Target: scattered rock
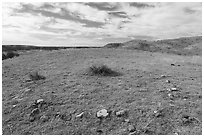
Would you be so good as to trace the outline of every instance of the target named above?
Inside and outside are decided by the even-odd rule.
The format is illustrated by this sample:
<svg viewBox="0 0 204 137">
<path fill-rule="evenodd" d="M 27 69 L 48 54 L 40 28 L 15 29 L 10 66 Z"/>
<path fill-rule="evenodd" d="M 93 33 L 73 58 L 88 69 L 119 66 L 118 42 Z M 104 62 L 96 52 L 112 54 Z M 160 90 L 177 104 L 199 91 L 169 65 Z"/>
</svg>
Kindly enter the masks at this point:
<svg viewBox="0 0 204 137">
<path fill-rule="evenodd" d="M 81 113 L 77 115 L 76 114 L 76 118 L 82 118 L 84 114 L 84 112 Z"/>
<path fill-rule="evenodd" d="M 135 127 L 133 125 L 129 125 L 128 128 L 129 133 L 130 132 L 134 132 L 135 131 Z"/>
<path fill-rule="evenodd" d="M 116 116 L 120 117 L 126 114 L 127 112 L 127 110 L 122 110 L 117 112 L 116 111 Z"/>
<path fill-rule="evenodd" d="M 40 117 L 40 120 L 43 122 L 45 122 L 49 120 L 49 117 L 45 115 L 44 115 Z"/>
<path fill-rule="evenodd" d="M 107 117 L 109 114 L 107 110 L 105 109 L 101 109 L 101 110 L 97 112 L 96 116 L 99 118 Z"/>
</svg>

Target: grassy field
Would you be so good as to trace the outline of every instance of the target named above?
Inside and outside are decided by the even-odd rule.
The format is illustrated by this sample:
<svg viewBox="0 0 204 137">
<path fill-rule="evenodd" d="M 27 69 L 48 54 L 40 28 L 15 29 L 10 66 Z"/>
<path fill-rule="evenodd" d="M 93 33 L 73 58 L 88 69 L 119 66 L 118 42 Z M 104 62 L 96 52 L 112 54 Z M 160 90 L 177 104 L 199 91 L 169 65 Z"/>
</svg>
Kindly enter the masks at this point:
<svg viewBox="0 0 204 137">
<path fill-rule="evenodd" d="M 170 134 L 193 135 L 202 134 L 202 56 L 184 56 L 162 53 L 122 49 L 90 49 L 66 49 L 50 51 L 31 51 L 22 52 L 20 56 L 2 61 L 2 130 L 4 135 L 19 134 L 80 134 L 119 134 L 124 135 L 133 134 L 137 135 L 158 134 Z M 115 76 L 103 76 L 87 75 L 87 70 L 94 64 L 104 64 L 113 70 L 121 73 L 121 75 Z M 29 79 L 29 74 L 37 72 L 46 78 L 41 80 L 33 81 Z M 102 109 L 108 110 L 108 117 L 102 118 L 97 118 L 96 113 Z M 116 116 L 116 111 L 125 110 L 125 114 L 121 116 Z M 43 99 L 41 104 L 36 107 L 36 100 Z M 33 119 L 30 114 L 35 115 Z"/>
</svg>

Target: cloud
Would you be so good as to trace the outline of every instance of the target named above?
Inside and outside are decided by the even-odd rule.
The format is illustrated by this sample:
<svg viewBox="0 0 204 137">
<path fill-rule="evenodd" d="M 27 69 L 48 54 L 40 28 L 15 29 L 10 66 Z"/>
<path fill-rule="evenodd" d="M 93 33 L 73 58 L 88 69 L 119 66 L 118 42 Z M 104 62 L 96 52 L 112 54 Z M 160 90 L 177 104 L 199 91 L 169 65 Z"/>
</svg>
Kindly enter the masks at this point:
<svg viewBox="0 0 204 137">
<path fill-rule="evenodd" d="M 184 36 L 202 35 L 202 3 L 146 3 L 140 3 L 136 2 L 132 3 L 124 2 L 115 2 L 111 3 L 105 2 L 96 3 L 92 2 L 84 3 L 64 3 L 66 2 L 54 3 L 42 2 L 40 3 L 3 3 L 2 12 L 3 12 L 2 27 L 3 41 L 24 41 L 26 37 L 27 42 L 31 41 L 31 43 L 58 44 L 77 44 L 82 43 L 89 44 L 87 43 L 103 45 L 109 42 L 125 41 L 133 39 L 157 39 L 172 38 Z"/>
</svg>

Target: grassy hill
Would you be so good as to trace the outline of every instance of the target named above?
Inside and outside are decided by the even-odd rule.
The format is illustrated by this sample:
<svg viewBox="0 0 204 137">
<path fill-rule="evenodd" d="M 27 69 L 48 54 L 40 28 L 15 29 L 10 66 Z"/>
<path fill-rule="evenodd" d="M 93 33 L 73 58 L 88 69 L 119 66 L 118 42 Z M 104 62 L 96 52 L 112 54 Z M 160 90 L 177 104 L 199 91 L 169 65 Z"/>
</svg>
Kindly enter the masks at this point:
<svg viewBox="0 0 204 137">
<path fill-rule="evenodd" d="M 174 39 L 169 39 L 153 41 L 141 40 L 132 40 L 127 42 L 121 43 L 111 43 L 104 46 L 106 48 L 119 48 L 134 49 L 146 51 L 155 52 L 163 52 L 176 54 L 181 55 L 201 55 L 202 53 L 202 36 L 198 36 L 194 37 L 185 37 Z"/>
</svg>

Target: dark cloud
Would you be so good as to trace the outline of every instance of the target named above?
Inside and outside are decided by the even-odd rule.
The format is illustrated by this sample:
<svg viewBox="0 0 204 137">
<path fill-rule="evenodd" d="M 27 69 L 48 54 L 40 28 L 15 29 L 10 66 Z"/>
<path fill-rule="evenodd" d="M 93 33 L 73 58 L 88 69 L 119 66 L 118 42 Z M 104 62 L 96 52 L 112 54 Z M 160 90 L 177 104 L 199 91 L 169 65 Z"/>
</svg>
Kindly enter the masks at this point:
<svg viewBox="0 0 204 137">
<path fill-rule="evenodd" d="M 118 9 L 120 7 L 116 4 L 112 4 L 107 2 L 88 2 L 90 3 L 85 3 L 83 4 L 88 5 L 94 8 L 97 8 L 98 10 L 109 11 L 114 11 Z"/>
<path fill-rule="evenodd" d="M 81 19 L 80 17 L 75 14 L 70 12 L 63 8 L 61 8 L 61 10 L 63 14 L 57 13 L 52 12 L 48 11 L 42 9 L 42 7 L 45 7 L 53 8 L 52 5 L 50 5 L 47 3 L 45 4 L 41 7 L 39 8 L 34 7 L 32 4 L 22 4 L 22 8 L 20 9 L 16 9 L 15 12 L 20 13 L 28 13 L 36 15 L 40 14 L 47 17 L 60 18 L 58 19 L 70 20 L 76 22 L 78 22 L 86 25 L 83 26 L 88 27 L 94 27 L 98 28 L 103 26 L 104 24 L 105 26 L 105 23 L 93 21 L 85 19 Z"/>
<path fill-rule="evenodd" d="M 115 11 L 117 12 L 108 12 L 108 14 L 116 17 L 123 18 L 128 18 L 128 16 L 126 12 L 121 12 Z"/>
<path fill-rule="evenodd" d="M 144 3 L 134 2 L 130 2 L 129 5 L 134 7 L 141 8 L 154 8 L 156 6 L 148 4 Z"/>
</svg>

